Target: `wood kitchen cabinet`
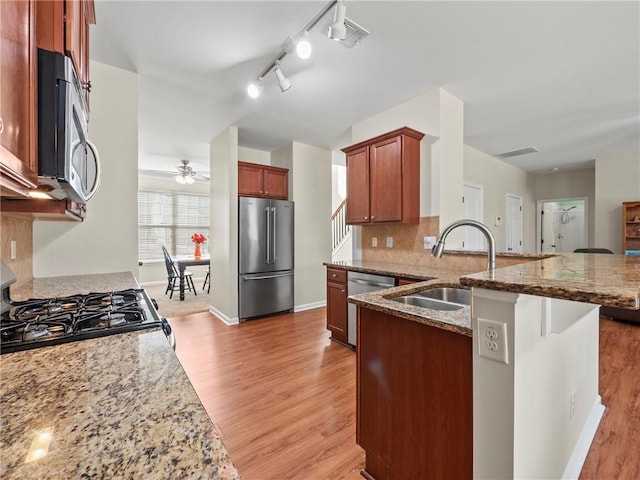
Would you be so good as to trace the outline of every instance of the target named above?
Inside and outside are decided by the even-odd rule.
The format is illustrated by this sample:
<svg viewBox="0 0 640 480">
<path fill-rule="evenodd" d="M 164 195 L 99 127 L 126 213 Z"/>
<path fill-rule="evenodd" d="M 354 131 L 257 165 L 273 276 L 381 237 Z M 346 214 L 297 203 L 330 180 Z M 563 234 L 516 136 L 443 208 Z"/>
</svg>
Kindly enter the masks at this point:
<svg viewBox="0 0 640 480">
<path fill-rule="evenodd" d="M 238 162 L 238 195 L 243 196 L 261 197 L 288 200 L 288 169 L 244 162 Z"/>
<path fill-rule="evenodd" d="M 0 1 L 0 57 L 2 61 L 0 65 L 0 134 L 0 196 L 5 197 L 27 197 L 29 190 L 37 187 L 37 62 L 35 35 L 35 1 Z"/>
<path fill-rule="evenodd" d="M 0 212 L 11 216 L 35 220 L 78 221 L 83 221 L 86 216 L 86 205 L 67 200 L 22 199 L 20 200 L 8 200 L 0 202 Z"/>
<path fill-rule="evenodd" d="M 346 155 L 347 175 L 346 223 L 353 225 L 377 223 L 418 223 L 420 211 L 420 141 L 425 134 L 407 127 L 399 129 L 342 149 Z"/>
<path fill-rule="evenodd" d="M 89 95 L 91 87 L 89 72 L 89 24 L 95 24 L 95 9 L 93 0 L 37 0 L 36 5 L 36 39 L 37 47 L 65 54 L 71 58 L 76 74 L 85 94 L 85 103 L 89 109 Z"/>
<path fill-rule="evenodd" d="M 631 201 L 629 202 L 623 202 L 623 213 L 622 217 L 623 221 L 622 230 L 622 250 L 623 254 L 629 254 L 630 251 L 637 253 L 640 252 L 640 201 Z"/>
<path fill-rule="evenodd" d="M 341 344 L 348 345 L 347 291 L 347 272 L 344 270 L 327 268 L 327 327 L 331 332 L 331 339 L 336 341 Z"/>
<path fill-rule="evenodd" d="M 357 373 L 356 442 L 366 451 L 366 466 L 362 476 L 371 480 L 394 480 L 440 478 L 471 479 L 473 475 L 473 443 L 472 338 L 468 336 L 375 311 L 359 306 L 357 326 Z"/>
</svg>

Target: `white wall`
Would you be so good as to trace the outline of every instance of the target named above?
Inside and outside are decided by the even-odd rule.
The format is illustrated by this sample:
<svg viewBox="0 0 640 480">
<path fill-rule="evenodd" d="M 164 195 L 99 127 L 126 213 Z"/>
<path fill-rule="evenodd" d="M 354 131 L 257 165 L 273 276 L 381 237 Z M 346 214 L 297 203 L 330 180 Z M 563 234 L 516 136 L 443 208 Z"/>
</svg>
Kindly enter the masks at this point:
<svg viewBox="0 0 640 480">
<path fill-rule="evenodd" d="M 594 246 L 601 248 L 607 248 L 617 253 L 622 253 L 622 202 L 640 200 L 640 155 L 626 155 L 614 157 L 596 159 L 595 176 L 595 192 L 596 200 Z"/>
<path fill-rule="evenodd" d="M 541 174 L 534 175 L 535 187 L 535 197 L 536 201 L 547 200 L 554 200 L 566 198 L 587 198 L 588 242 L 588 247 L 600 247 L 595 244 L 596 216 L 595 168 L 591 169 L 578 170 L 541 175 Z"/>
<path fill-rule="evenodd" d="M 270 165 L 271 161 L 271 156 L 270 152 L 238 146 L 238 161 L 266 165 Z"/>
<path fill-rule="evenodd" d="M 238 221 L 237 183 L 238 131 L 236 127 L 228 127 L 211 142 L 210 149 L 211 194 L 210 199 L 210 226 L 211 278 L 212 286 L 210 296 L 211 306 L 216 314 L 228 322 L 233 323 L 238 321 Z"/>
<path fill-rule="evenodd" d="M 496 251 L 506 251 L 506 221 L 499 226 L 495 226 L 493 220 L 497 215 L 506 220 L 506 193 L 514 194 L 523 198 L 523 252 L 535 252 L 535 198 L 532 178 L 527 172 L 503 162 L 472 147 L 464 145 L 464 181 L 484 186 L 483 213 L 484 223 L 490 228 L 496 240 Z"/>
<path fill-rule="evenodd" d="M 296 311 L 323 305 L 326 301 L 326 291 L 325 286 L 326 278 L 323 263 L 331 260 L 331 152 L 328 150 L 296 142 L 292 142 L 273 152 L 271 156 L 272 165 L 289 169 L 289 184 L 290 200 L 295 201 L 295 266 L 294 307 Z"/>
<path fill-rule="evenodd" d="M 92 61 L 90 66 L 92 74 L 91 113 L 89 136 L 99 151 L 103 171 L 100 189 L 87 205 L 87 217 L 82 223 L 41 221 L 34 222 L 33 241 L 34 277 L 131 271 L 137 276 L 138 272 L 137 196 L 138 184 L 137 164 L 138 154 L 138 78 L 136 74 L 100 63 Z"/>
</svg>

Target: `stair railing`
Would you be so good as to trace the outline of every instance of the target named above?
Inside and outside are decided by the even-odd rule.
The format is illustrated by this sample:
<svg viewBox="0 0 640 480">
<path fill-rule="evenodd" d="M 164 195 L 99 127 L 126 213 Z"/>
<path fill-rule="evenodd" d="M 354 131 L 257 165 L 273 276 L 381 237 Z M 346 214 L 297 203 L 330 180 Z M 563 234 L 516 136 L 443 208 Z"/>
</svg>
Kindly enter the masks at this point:
<svg viewBox="0 0 640 480">
<path fill-rule="evenodd" d="M 346 224 L 346 199 L 344 199 L 332 215 L 331 221 L 332 239 L 332 251 L 334 251 L 341 245 L 344 240 L 351 232 L 351 226 Z"/>
</svg>

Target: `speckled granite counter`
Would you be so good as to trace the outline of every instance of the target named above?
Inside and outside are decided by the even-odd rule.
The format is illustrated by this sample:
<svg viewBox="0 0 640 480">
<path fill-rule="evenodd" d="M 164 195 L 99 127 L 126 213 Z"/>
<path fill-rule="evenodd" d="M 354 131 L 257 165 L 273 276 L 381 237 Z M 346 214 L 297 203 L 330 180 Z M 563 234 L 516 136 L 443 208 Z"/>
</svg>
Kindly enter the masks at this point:
<svg viewBox="0 0 640 480">
<path fill-rule="evenodd" d="M 537 254 L 529 254 L 530 261 L 496 269 L 492 272 L 486 271 L 475 273 L 445 266 L 441 268 L 362 261 L 325 263 L 328 267 L 429 281 L 416 283 L 376 292 L 350 296 L 349 302 L 403 318 L 471 336 L 470 307 L 454 311 L 440 311 L 394 302 L 391 298 L 416 292 L 431 287 L 460 285 L 549 297 L 630 309 L 640 309 L 640 257 L 634 256 L 568 253 L 544 258 Z M 522 259 L 527 255 L 516 255 Z"/>
<path fill-rule="evenodd" d="M 0 419 L 0 450 L 2 454 L 0 473 L 1 479 L 124 478 L 200 478 L 224 480 L 241 478 L 161 329 L 150 329 L 2 355 L 0 359 L 0 396 L 2 404 Z M 128 288 L 138 285 L 133 276 L 125 273 L 102 276 L 59 277 L 19 288 L 17 294 L 26 297 Z M 84 283 L 77 291 L 77 282 Z"/>
<path fill-rule="evenodd" d="M 604 306 L 636 309 L 640 309 L 640 256 L 607 255 L 597 254 L 566 253 L 558 256 L 498 269 L 492 272 L 486 271 L 464 276 L 459 280 L 463 285 L 498 290 L 598 304 Z"/>
<path fill-rule="evenodd" d="M 23 284 L 16 288 L 11 288 L 11 297 L 15 300 L 26 300 L 32 298 L 47 298 L 59 296 L 67 296 L 77 294 L 85 294 L 95 292 L 105 292 L 135 288 L 140 288 L 138 283 L 131 272 L 119 272 L 115 273 L 48 277 L 37 278 Z"/>
</svg>

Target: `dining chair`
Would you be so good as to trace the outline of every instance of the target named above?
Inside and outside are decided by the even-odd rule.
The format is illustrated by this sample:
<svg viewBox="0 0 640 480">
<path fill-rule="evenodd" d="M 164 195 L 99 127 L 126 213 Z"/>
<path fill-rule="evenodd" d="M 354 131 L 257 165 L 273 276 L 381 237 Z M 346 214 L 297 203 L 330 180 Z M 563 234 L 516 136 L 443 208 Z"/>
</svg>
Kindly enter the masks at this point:
<svg viewBox="0 0 640 480">
<path fill-rule="evenodd" d="M 165 291 L 165 295 L 170 292 L 169 298 L 171 299 L 174 291 L 179 288 L 179 280 L 180 276 L 173 260 L 165 247 L 162 246 L 167 274 L 167 287 Z M 197 292 L 194 285 L 192 272 L 185 270 L 184 274 L 185 284 L 185 290 L 192 291 L 197 297 Z"/>
<path fill-rule="evenodd" d="M 203 289 L 207 288 L 207 293 L 210 293 L 210 288 L 211 284 L 210 279 L 210 268 L 208 268 L 206 272 L 206 274 L 202 289 L 205 290 Z M 208 288 L 207 286 L 208 284 Z"/>
</svg>

